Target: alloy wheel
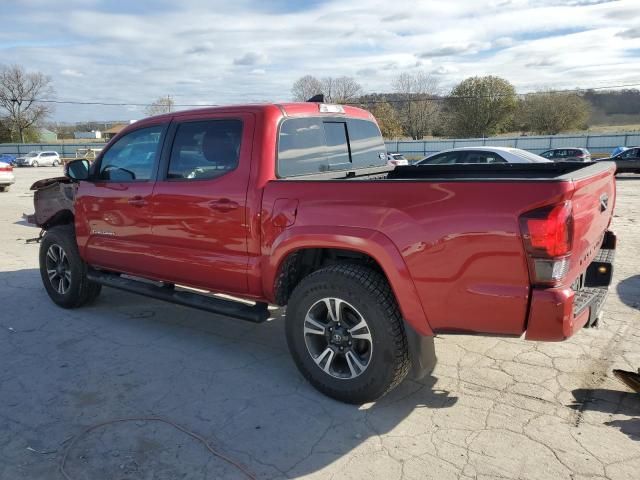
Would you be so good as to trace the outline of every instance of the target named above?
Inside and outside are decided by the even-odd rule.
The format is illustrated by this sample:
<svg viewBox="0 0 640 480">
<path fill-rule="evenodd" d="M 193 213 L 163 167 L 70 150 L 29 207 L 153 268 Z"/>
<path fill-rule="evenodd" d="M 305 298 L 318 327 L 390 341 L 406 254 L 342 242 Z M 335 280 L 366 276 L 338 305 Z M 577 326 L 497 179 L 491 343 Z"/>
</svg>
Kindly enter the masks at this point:
<svg viewBox="0 0 640 480">
<path fill-rule="evenodd" d="M 315 302 L 308 311 L 305 317 L 303 330 L 305 343 L 308 352 L 318 367 L 331 376 L 338 379 L 352 379 L 361 375 L 368 367 L 372 358 L 373 344 L 371 331 L 364 317 L 357 309 L 347 302 L 341 299 L 333 297 L 328 297 Z"/>
<path fill-rule="evenodd" d="M 71 286 L 71 269 L 68 257 L 62 247 L 57 244 L 52 244 L 47 251 L 46 260 L 46 271 L 51 285 L 57 293 L 63 295 L 67 293 Z"/>
</svg>

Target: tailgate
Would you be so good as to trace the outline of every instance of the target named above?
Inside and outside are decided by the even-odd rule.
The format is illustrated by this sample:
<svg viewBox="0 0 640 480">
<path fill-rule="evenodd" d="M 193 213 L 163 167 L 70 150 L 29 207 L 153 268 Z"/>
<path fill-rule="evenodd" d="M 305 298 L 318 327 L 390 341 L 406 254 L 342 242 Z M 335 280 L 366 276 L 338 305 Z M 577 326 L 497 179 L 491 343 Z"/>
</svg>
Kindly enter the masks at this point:
<svg viewBox="0 0 640 480">
<path fill-rule="evenodd" d="M 598 253 L 605 233 L 611 221 L 615 200 L 615 167 L 611 163 L 611 168 L 607 170 L 588 177 L 574 179 L 574 192 L 571 199 L 573 211 L 574 230 L 573 245 L 569 271 L 565 279 L 567 284 L 571 285 L 585 270 Z"/>
</svg>

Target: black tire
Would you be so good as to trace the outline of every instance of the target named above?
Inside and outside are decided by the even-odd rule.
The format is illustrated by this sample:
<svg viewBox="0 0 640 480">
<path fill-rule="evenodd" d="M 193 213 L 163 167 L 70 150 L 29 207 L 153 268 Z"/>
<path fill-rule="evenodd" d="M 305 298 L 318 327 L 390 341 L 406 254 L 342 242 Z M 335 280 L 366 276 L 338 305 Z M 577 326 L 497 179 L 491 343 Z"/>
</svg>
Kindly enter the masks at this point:
<svg viewBox="0 0 640 480">
<path fill-rule="evenodd" d="M 11 186 L 0 186 L 0 192 L 8 192 L 10 187 Z"/>
<path fill-rule="evenodd" d="M 46 291 L 52 301 L 61 307 L 70 309 L 79 307 L 89 303 L 96 299 L 101 290 L 101 285 L 87 280 L 87 265 L 80 257 L 75 238 L 75 231 L 73 225 L 60 225 L 52 228 L 46 233 L 40 244 L 39 260 L 41 277 Z M 55 261 L 49 255 L 50 249 L 54 252 L 58 252 L 57 258 L 67 258 L 62 269 L 65 273 L 56 274 L 56 278 L 50 279 L 49 272 L 53 269 Z M 64 256 L 60 255 L 59 249 L 63 250 Z M 62 288 L 60 288 L 60 282 L 63 282 Z M 64 282 L 60 277 L 65 277 Z M 64 274 L 68 272 L 68 277 Z"/>
<path fill-rule="evenodd" d="M 32 166 L 37 168 L 38 166 L 39 168 L 39 164 L 38 161 L 34 161 L 32 164 Z"/>
<path fill-rule="evenodd" d="M 295 288 L 288 303 L 286 315 L 286 332 L 288 347 L 298 368 L 305 378 L 317 389 L 328 396 L 345 403 L 360 404 L 376 400 L 397 386 L 405 378 L 410 366 L 407 341 L 402 317 L 390 287 L 383 275 L 366 266 L 354 264 L 336 264 L 317 270 L 302 280 Z M 322 355 L 313 356 L 307 343 L 308 339 L 317 337 L 305 335 L 305 319 L 316 305 L 320 305 L 325 298 L 335 298 L 347 303 L 345 308 L 354 309 L 366 322 L 371 339 L 368 363 L 365 369 L 351 378 L 337 378 L 324 370 L 317 361 Z M 337 346 L 327 344 L 327 348 L 335 349 L 335 361 L 346 360 L 337 350 Z M 330 332 L 325 339 L 326 328 L 322 335 L 317 334 L 322 342 L 329 342 Z M 325 367 L 332 360 L 333 356 L 325 363 Z"/>
<path fill-rule="evenodd" d="M 52 166 L 54 167 L 57 167 L 59 164 L 57 160 L 55 160 L 52 162 Z"/>
</svg>

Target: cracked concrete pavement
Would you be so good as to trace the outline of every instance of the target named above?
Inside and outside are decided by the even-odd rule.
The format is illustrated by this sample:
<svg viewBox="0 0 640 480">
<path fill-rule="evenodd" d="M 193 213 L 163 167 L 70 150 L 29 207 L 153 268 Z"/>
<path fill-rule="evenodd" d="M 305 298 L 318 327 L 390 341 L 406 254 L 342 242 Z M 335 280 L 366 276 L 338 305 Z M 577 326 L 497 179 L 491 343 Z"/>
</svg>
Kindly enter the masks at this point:
<svg viewBox="0 0 640 480">
<path fill-rule="evenodd" d="M 281 321 L 255 326 L 105 288 L 95 305 L 70 312 L 53 306 L 42 287 L 37 267 L 37 244 L 25 245 L 25 239 L 37 236 L 38 231 L 21 222 L 22 212 L 32 212 L 32 198 L 28 188 L 34 180 L 59 174 L 59 169 L 17 169 L 17 184 L 0 196 L 0 462 L 0 479 L 62 479 L 58 466 L 71 438 L 90 426 L 113 418 L 155 416 L 166 418 L 202 435 L 216 448 L 246 466 L 258 478 L 375 479 L 631 479 L 640 477 L 640 397 L 612 378 L 612 368 L 637 369 L 640 365 L 640 176 L 620 176 L 614 226 L 619 238 L 614 281 L 600 328 L 581 331 L 566 343 L 532 343 L 517 339 L 441 335 L 435 342 L 439 361 L 433 375 L 420 382 L 406 381 L 383 400 L 359 407 L 344 405 L 320 395 L 300 377 L 287 352 Z M 111 479 L 244 478 L 241 472 L 210 453 L 198 442 L 167 424 L 139 421 L 108 425 L 88 433 L 69 450 L 66 471 L 72 479 Z"/>
</svg>

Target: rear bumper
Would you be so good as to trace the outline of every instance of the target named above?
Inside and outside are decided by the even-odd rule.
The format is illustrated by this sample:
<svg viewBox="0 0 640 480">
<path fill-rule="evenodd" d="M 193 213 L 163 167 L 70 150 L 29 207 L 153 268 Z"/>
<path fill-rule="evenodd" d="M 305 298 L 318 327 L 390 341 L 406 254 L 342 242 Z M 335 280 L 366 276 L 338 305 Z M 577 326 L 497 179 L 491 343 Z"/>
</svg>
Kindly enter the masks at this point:
<svg viewBox="0 0 640 480">
<path fill-rule="evenodd" d="M 561 341 L 567 339 L 587 324 L 592 325 L 600 313 L 608 292 L 613 266 L 616 238 L 612 232 L 607 232 L 601 249 L 588 268 L 582 285 L 575 289 L 571 287 L 540 289 L 532 289 L 529 314 L 525 339 L 537 341 Z M 596 270 L 601 266 L 607 270 L 605 278 L 600 278 Z"/>
<path fill-rule="evenodd" d="M 3 186 L 11 185 L 16 182 L 15 181 L 15 177 L 13 173 L 0 173 L 0 185 Z"/>
</svg>

